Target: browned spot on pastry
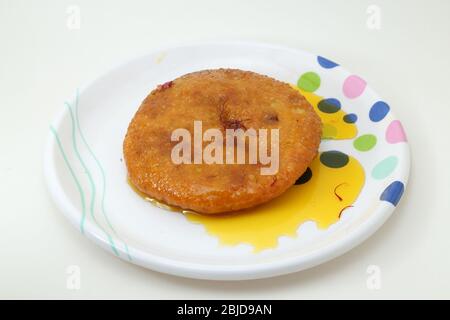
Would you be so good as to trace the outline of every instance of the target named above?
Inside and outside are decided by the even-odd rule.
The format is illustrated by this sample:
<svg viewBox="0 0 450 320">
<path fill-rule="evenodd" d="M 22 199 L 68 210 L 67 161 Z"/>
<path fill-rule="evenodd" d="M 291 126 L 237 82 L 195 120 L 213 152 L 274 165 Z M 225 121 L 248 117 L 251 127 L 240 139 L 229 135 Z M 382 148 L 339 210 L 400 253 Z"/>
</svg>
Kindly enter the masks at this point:
<svg viewBox="0 0 450 320">
<path fill-rule="evenodd" d="M 168 88 L 172 87 L 173 83 L 173 81 L 170 81 L 166 82 L 163 84 L 157 86 L 157 90 L 161 91 L 162 90 L 168 89 Z"/>
<path fill-rule="evenodd" d="M 268 121 L 269 122 L 277 122 L 279 121 L 278 116 L 276 113 L 269 113 L 264 116 L 264 119 Z"/>
</svg>

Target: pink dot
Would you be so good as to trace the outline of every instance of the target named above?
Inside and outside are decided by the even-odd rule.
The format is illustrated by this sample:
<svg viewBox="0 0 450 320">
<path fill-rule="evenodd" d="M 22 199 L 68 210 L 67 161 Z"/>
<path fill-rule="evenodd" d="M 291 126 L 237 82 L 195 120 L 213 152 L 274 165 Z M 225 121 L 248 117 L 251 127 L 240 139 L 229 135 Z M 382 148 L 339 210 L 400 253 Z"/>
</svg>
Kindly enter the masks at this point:
<svg viewBox="0 0 450 320">
<path fill-rule="evenodd" d="M 393 144 L 401 142 L 406 142 L 407 140 L 406 135 L 402 126 L 401 122 L 397 120 L 396 120 L 392 122 L 391 122 L 386 131 L 386 138 L 387 142 Z"/>
<path fill-rule="evenodd" d="M 353 99 L 359 97 L 363 92 L 366 86 L 366 82 L 361 78 L 355 75 L 351 75 L 345 79 L 343 86 L 343 90 L 344 94 L 347 98 Z"/>
</svg>

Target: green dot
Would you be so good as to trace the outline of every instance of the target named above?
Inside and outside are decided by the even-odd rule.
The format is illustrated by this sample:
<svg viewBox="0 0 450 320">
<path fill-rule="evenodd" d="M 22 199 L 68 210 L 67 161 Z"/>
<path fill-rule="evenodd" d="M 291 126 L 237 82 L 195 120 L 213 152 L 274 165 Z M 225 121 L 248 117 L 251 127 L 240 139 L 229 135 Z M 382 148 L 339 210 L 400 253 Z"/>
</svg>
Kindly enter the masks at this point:
<svg viewBox="0 0 450 320">
<path fill-rule="evenodd" d="M 355 140 L 353 144 L 355 148 L 356 149 L 360 151 L 368 151 L 372 149 L 376 144 L 377 143 L 377 139 L 375 135 L 370 134 L 366 134 L 359 137 Z"/>
<path fill-rule="evenodd" d="M 312 92 L 316 91 L 319 87 L 321 82 L 320 78 L 318 74 L 314 72 L 307 72 L 303 74 L 302 74 L 297 83 L 297 86 L 301 89 L 308 92 Z"/>
<path fill-rule="evenodd" d="M 323 152 L 320 156 L 320 162 L 326 166 L 332 168 L 341 168 L 348 164 L 349 160 L 349 159 L 348 155 L 343 153 L 339 151 L 325 151 L 327 152 Z"/>
<path fill-rule="evenodd" d="M 398 158 L 395 156 L 391 156 L 387 158 L 378 163 L 373 169 L 372 172 L 372 177 L 378 180 L 384 179 L 392 173 L 396 167 L 398 163 Z"/>
<path fill-rule="evenodd" d="M 331 124 L 325 123 L 322 128 L 322 139 L 332 139 L 336 137 L 338 132 L 337 128 Z"/>
</svg>

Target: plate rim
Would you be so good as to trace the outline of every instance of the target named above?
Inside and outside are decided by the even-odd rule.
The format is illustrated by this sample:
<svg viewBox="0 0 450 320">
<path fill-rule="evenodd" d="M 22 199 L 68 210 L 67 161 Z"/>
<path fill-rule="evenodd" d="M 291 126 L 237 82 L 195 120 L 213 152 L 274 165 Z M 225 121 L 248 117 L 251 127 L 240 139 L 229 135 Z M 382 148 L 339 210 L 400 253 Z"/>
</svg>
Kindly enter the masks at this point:
<svg viewBox="0 0 450 320">
<path fill-rule="evenodd" d="M 126 257 L 127 253 L 121 247 L 116 249 L 121 253 L 118 257 L 125 261 L 159 272 L 183 277 L 208 280 L 247 280 L 273 277 L 300 271 L 310 268 L 331 260 L 349 251 L 359 245 L 372 235 L 383 225 L 392 214 L 396 207 L 383 202 L 379 202 L 370 217 L 354 230 L 343 237 L 317 250 L 298 256 L 290 257 L 268 262 L 232 266 L 216 265 L 201 263 L 193 263 L 170 258 L 150 253 L 135 247 L 130 247 L 133 252 L 133 260 L 129 261 Z M 206 42 L 194 42 L 158 48 L 112 65 L 93 79 L 78 87 L 77 91 L 80 95 L 88 88 L 102 78 L 137 60 L 157 53 L 190 47 L 217 45 L 226 46 L 237 46 L 244 45 L 250 47 L 256 46 L 262 48 L 285 50 L 297 53 L 305 53 L 315 56 L 319 55 L 304 50 L 271 43 L 248 41 L 210 41 Z M 53 133 L 48 132 L 45 144 L 43 164 L 45 182 L 52 199 L 56 206 L 78 231 L 77 210 L 67 199 L 64 189 L 58 181 L 55 168 L 55 160 L 53 156 L 57 145 Z M 404 162 L 398 175 L 403 180 L 405 194 L 409 178 L 411 163 L 411 153 L 409 141 L 404 141 L 405 148 L 402 154 Z M 89 239 L 112 254 L 110 247 L 106 240 L 98 236 L 97 227 L 88 221 L 86 222 L 84 235 Z M 57 132 L 67 112 L 67 109 L 61 109 L 51 123 Z M 381 98 L 369 84 L 367 86 L 377 98 Z M 394 120 L 399 120 L 392 110 L 390 112 Z M 73 94 L 67 101 L 73 101 L 77 94 Z M 348 69 L 341 67 L 346 73 L 351 74 Z"/>
</svg>

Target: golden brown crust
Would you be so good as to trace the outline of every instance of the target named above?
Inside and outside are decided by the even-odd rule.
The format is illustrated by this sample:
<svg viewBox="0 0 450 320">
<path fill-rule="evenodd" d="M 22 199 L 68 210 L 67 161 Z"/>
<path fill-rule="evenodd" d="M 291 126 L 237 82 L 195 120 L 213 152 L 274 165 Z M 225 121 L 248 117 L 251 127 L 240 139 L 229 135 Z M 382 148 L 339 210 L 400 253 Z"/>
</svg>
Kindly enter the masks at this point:
<svg viewBox="0 0 450 320">
<path fill-rule="evenodd" d="M 301 94 L 287 84 L 257 73 L 232 69 L 218 69 L 190 73 L 158 87 L 146 97 L 130 124 L 124 142 L 124 155 L 130 180 L 138 190 L 154 198 L 169 204 L 203 213 L 219 213 L 248 208 L 268 201 L 278 196 L 291 186 L 305 170 L 317 153 L 321 134 L 321 122 L 310 105 Z M 279 152 L 280 157 L 278 174 L 265 176 L 260 174 L 261 164 L 185 164 L 175 165 L 171 159 L 171 151 L 176 142 L 171 142 L 171 132 L 178 128 L 186 128 L 193 134 L 194 120 L 202 120 L 203 131 L 210 128 L 220 128 L 223 133 L 226 128 L 238 129 L 279 128 L 280 140 Z"/>
</svg>

